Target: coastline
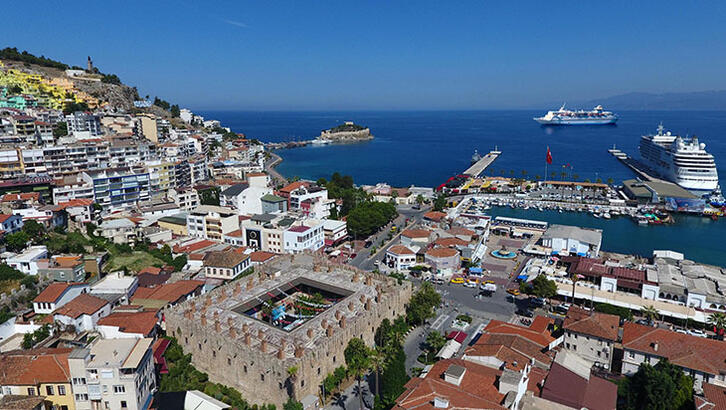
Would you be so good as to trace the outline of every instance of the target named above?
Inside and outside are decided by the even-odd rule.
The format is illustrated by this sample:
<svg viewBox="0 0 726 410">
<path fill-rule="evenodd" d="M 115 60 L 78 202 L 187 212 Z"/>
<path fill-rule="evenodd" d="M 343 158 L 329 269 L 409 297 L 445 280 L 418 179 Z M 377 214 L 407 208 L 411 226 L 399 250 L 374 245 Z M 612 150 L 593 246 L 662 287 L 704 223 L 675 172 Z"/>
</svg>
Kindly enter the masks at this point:
<svg viewBox="0 0 726 410">
<path fill-rule="evenodd" d="M 284 160 L 281 156 L 272 151 L 268 151 L 272 159 L 271 161 L 266 161 L 264 168 L 269 175 L 275 180 L 282 184 L 288 184 L 288 179 L 275 169 Z"/>
</svg>

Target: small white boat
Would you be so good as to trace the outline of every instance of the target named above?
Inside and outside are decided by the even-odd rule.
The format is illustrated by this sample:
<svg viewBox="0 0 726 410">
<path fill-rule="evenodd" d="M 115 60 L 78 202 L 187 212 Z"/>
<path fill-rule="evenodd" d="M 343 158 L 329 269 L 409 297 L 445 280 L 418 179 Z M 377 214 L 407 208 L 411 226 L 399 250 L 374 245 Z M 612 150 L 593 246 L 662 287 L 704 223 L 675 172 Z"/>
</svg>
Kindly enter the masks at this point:
<svg viewBox="0 0 726 410">
<path fill-rule="evenodd" d="M 607 212 L 606 212 L 603 215 L 602 214 L 603 218 L 607 219 L 611 219 L 611 214 Z"/>
<path fill-rule="evenodd" d="M 598 213 L 593 213 L 593 215 L 595 218 L 599 218 L 602 216 Z"/>
</svg>

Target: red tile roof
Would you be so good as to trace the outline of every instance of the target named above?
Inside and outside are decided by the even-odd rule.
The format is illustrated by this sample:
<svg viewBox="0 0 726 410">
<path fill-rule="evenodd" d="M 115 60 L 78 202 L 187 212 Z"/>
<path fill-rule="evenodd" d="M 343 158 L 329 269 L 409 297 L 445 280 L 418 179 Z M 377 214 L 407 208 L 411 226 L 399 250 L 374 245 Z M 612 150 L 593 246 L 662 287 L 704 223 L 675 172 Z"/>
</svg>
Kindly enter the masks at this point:
<svg viewBox="0 0 726 410">
<path fill-rule="evenodd" d="M 240 230 L 236 230 L 225 234 L 225 236 L 234 237 L 242 237 L 243 235 L 242 231 Z"/>
<path fill-rule="evenodd" d="M 582 377 L 576 373 L 555 362 L 551 366 L 549 374 L 545 381 L 541 396 L 542 398 L 574 408 L 586 408 L 592 410 L 612 410 L 616 408 L 617 396 L 617 385 L 605 379 L 590 374 L 589 380 Z"/>
<path fill-rule="evenodd" d="M 454 256 L 458 255 L 458 251 L 456 249 L 448 248 L 433 248 L 426 251 L 426 255 L 431 257 L 438 258 L 454 257 Z"/>
<path fill-rule="evenodd" d="M 401 245 L 396 245 L 389 248 L 388 251 L 389 252 L 395 255 L 413 255 L 414 253 L 412 250 L 405 246 Z"/>
<path fill-rule="evenodd" d="M 201 240 L 182 246 L 176 244 L 173 248 L 173 253 L 191 253 L 195 251 L 215 245 L 218 243 L 208 240 Z"/>
<path fill-rule="evenodd" d="M 406 390 L 397 399 L 393 409 L 434 409 L 433 402 L 435 398 L 445 399 L 449 401 L 449 409 L 506 409 L 502 405 L 505 395 L 499 393 L 497 381 L 502 372 L 497 369 L 458 359 L 447 359 L 435 363 L 425 378 L 413 378 L 405 386 Z M 463 366 L 466 370 L 459 386 L 445 381 L 443 375 L 451 365 Z"/>
<path fill-rule="evenodd" d="M 36 192 L 31 193 L 7 194 L 4 195 L 1 200 L 2 202 L 6 202 L 31 200 L 40 201 L 40 193 Z"/>
<path fill-rule="evenodd" d="M 519 335 L 507 334 L 482 334 L 473 346 L 469 347 L 465 350 L 465 355 L 472 357 L 494 357 L 503 362 L 507 369 L 522 370 L 529 362 L 533 358 L 543 365 L 548 366 L 552 363 L 554 354 L 550 352 L 543 352 L 541 346 Z"/>
<path fill-rule="evenodd" d="M 57 309 L 53 314 L 67 316 L 75 319 L 83 315 L 91 315 L 97 312 L 109 303 L 106 300 L 93 296 L 87 293 L 83 293 L 78 296 L 63 306 Z"/>
<path fill-rule="evenodd" d="M 556 340 L 551 334 L 548 328 L 555 320 L 542 316 L 537 316 L 529 327 L 526 327 L 497 320 L 491 320 L 484 330 L 484 332 L 495 334 L 504 334 L 517 335 L 533 342 L 544 348 L 549 346 L 552 342 Z"/>
<path fill-rule="evenodd" d="M 726 409 L 726 388 L 708 383 L 702 383 L 703 393 L 703 397 L 695 396 L 696 408 L 700 410 L 711 410 Z"/>
<path fill-rule="evenodd" d="M 632 350 L 653 356 L 666 358 L 672 363 L 684 368 L 696 370 L 713 375 L 717 375 L 721 373 L 726 373 L 726 351 L 723 341 L 713 340 L 652 327 L 626 322 L 623 326 L 622 344 L 624 349 Z"/>
<path fill-rule="evenodd" d="M 440 221 L 447 216 L 447 214 L 443 212 L 437 211 L 432 211 L 424 214 L 424 218 L 435 222 L 439 222 Z"/>
<path fill-rule="evenodd" d="M 0 214 L 0 223 L 5 222 L 5 221 L 15 215 L 7 214 Z"/>
<path fill-rule="evenodd" d="M 592 336 L 612 341 L 618 341 L 618 334 L 620 318 L 614 315 L 591 311 L 586 310 L 573 304 L 569 309 L 563 325 L 564 329 L 581 334 Z"/>
<path fill-rule="evenodd" d="M 97 325 L 110 326 L 118 326 L 120 332 L 129 333 L 141 334 L 145 337 L 149 336 L 153 331 L 158 322 L 157 311 L 153 310 L 146 310 L 148 311 L 136 312 L 115 312 L 99 320 Z"/>
<path fill-rule="evenodd" d="M 59 203 L 58 205 L 62 207 L 64 209 L 70 207 L 90 206 L 94 201 L 91 199 L 73 199 L 68 201 Z"/>
<path fill-rule="evenodd" d="M 14 350 L 0 355 L 0 384 L 5 386 L 36 385 L 43 383 L 70 383 L 70 373 L 68 363 L 68 356 L 72 349 L 68 348 L 42 348 L 44 349 L 20 350 Z"/>
<path fill-rule="evenodd" d="M 446 232 L 452 235 L 459 236 L 457 235 L 464 236 L 472 236 L 476 235 L 476 232 L 472 230 L 462 227 L 455 227 L 450 229 Z"/>
<path fill-rule="evenodd" d="M 431 232 L 427 230 L 423 229 L 407 229 L 403 231 L 401 235 L 408 238 L 429 238 Z"/>
<path fill-rule="evenodd" d="M 190 280 L 182 280 L 172 283 L 166 283 L 153 288 L 138 288 L 133 297 L 132 298 L 132 302 L 142 299 L 157 300 L 165 301 L 170 303 L 174 303 L 192 293 L 204 285 L 204 281 Z"/>
<path fill-rule="evenodd" d="M 303 186 L 308 186 L 309 184 L 305 182 L 300 181 L 296 181 L 289 184 L 279 190 L 281 192 L 286 193 L 288 194 L 297 189 Z"/>
<path fill-rule="evenodd" d="M 249 254 L 252 262 L 256 262 L 259 263 L 264 262 L 276 256 L 276 254 L 271 252 L 261 251 L 255 251 Z"/>
<path fill-rule="evenodd" d="M 53 282 L 42 291 L 33 301 L 39 303 L 55 303 L 64 293 L 67 289 L 73 286 L 77 286 L 83 283 L 73 283 L 57 282 Z"/>
<path fill-rule="evenodd" d="M 162 269 L 157 267 L 147 267 L 138 272 L 139 275 L 143 274 L 148 273 L 148 274 L 157 275 L 161 273 Z"/>
<path fill-rule="evenodd" d="M 468 242 L 456 237 L 448 237 L 444 238 L 438 238 L 434 243 L 435 245 L 443 247 L 450 247 L 452 248 L 458 246 L 464 246 L 468 245 Z"/>
</svg>

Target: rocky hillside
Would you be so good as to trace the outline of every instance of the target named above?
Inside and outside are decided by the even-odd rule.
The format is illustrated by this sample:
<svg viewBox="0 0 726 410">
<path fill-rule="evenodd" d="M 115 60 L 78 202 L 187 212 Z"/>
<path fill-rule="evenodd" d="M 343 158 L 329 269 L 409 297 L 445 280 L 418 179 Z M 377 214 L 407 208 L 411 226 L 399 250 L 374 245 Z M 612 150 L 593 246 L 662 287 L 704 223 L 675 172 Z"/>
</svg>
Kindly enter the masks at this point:
<svg viewBox="0 0 726 410">
<path fill-rule="evenodd" d="M 122 83 L 118 77 L 112 74 L 105 74 L 96 69 L 93 73 L 84 72 L 80 75 L 70 76 L 66 73 L 66 69 L 81 71 L 80 67 L 70 67 L 63 63 L 41 57 L 36 57 L 25 52 L 21 53 L 12 52 L 16 49 L 5 49 L 0 51 L 1 70 L 14 69 L 24 73 L 40 75 L 50 83 L 58 85 L 65 88 L 70 83 L 76 94 L 86 97 L 90 97 L 91 101 L 96 100 L 99 107 L 104 107 L 112 111 L 123 111 L 127 112 L 140 111 L 134 107 L 134 101 L 141 99 L 136 88 Z M 161 107 L 154 105 L 143 110 L 164 117 L 170 117 L 169 111 Z"/>
</svg>

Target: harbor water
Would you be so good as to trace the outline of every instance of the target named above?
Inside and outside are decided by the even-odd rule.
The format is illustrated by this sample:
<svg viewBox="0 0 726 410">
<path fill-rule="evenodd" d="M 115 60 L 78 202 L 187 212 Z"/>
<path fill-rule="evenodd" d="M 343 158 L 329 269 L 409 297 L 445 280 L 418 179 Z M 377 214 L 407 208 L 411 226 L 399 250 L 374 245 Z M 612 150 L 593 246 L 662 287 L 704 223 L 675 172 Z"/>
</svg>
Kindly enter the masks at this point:
<svg viewBox="0 0 726 410">
<path fill-rule="evenodd" d="M 541 126 L 531 118 L 545 114 L 547 107 L 540 110 L 491 111 L 343 112 L 239 112 L 229 111 L 201 112 L 206 118 L 217 119 L 233 130 L 264 141 L 310 140 L 322 131 L 348 120 L 370 127 L 374 140 L 362 143 L 313 146 L 276 151 L 285 160 L 277 167 L 281 174 L 315 180 L 335 172 L 351 175 L 359 185 L 386 182 L 395 186 L 436 186 L 468 168 L 475 148 L 483 154 L 497 147 L 502 153 L 485 174 L 525 177 L 545 176 L 545 152 L 549 146 L 554 162 L 547 168 L 547 179 L 577 176 L 581 180 L 611 179 L 617 183 L 635 175 L 606 151 L 613 146 L 637 158 L 640 135 L 654 132 L 661 121 L 668 130 L 684 136 L 697 135 L 715 157 L 722 186 L 726 187 L 726 111 L 663 111 L 659 112 L 617 111 L 620 118 L 616 126 Z M 722 239 L 726 234 L 726 221 L 677 215 L 675 224 L 641 227 L 624 217 L 601 221 L 587 214 L 546 212 L 505 208 L 496 212 L 566 224 L 597 227 L 604 230 L 603 249 L 617 252 L 649 255 L 653 249 L 670 249 L 685 253 L 688 258 L 706 263 L 726 266 L 726 247 Z"/>
</svg>

